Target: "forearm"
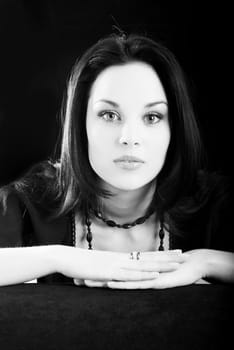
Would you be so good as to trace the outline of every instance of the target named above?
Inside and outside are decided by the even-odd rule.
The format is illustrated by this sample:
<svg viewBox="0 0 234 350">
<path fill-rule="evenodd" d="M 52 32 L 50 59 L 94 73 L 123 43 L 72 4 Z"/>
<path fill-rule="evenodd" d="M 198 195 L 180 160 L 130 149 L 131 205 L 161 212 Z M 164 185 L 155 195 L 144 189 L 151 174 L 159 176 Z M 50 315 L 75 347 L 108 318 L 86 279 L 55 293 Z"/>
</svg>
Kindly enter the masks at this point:
<svg viewBox="0 0 234 350">
<path fill-rule="evenodd" d="M 55 256 L 59 246 L 53 245 L 49 245 L 47 246 L 28 247 L 6 248 L 0 248 L 0 286 L 22 283 L 28 281 L 56 272 Z"/>
<path fill-rule="evenodd" d="M 213 278 L 223 282 L 230 283 L 234 283 L 234 253 L 224 251 L 212 250 L 204 250 L 205 258 L 206 264 L 205 262 L 206 270 L 205 268 L 207 278 Z"/>
</svg>

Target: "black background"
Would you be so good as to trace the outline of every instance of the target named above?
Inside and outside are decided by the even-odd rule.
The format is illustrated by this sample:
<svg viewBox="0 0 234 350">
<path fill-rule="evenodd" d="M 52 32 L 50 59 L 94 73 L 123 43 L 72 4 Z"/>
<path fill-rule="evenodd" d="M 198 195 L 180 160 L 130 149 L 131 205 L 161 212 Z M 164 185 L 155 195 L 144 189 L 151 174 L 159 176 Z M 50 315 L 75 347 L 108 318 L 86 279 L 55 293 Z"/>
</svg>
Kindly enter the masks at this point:
<svg viewBox="0 0 234 350">
<path fill-rule="evenodd" d="M 33 164 L 50 156 L 53 151 L 58 134 L 59 125 L 58 121 L 62 98 L 69 72 L 76 58 L 87 48 L 102 36 L 113 32 L 113 26 L 117 25 L 126 32 L 136 32 L 146 34 L 166 44 L 175 54 L 187 74 L 197 114 L 202 127 L 204 141 L 210 159 L 209 168 L 230 175 L 232 167 L 232 116 L 233 86 L 231 52 L 233 47 L 231 9 L 225 2 L 220 3 L 192 1 L 122 1 L 90 1 L 14 0 L 0 0 L 0 174 L 0 184 L 4 184 L 19 177 Z"/>
</svg>

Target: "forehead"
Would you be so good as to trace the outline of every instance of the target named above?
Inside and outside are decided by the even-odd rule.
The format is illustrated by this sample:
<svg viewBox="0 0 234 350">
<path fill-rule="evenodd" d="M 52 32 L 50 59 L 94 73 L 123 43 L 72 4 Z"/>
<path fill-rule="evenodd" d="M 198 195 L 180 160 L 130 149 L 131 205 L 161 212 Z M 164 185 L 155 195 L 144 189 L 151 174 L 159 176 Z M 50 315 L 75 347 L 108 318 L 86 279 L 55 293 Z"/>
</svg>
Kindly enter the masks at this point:
<svg viewBox="0 0 234 350">
<path fill-rule="evenodd" d="M 135 103 L 148 103 L 157 99 L 167 101 L 166 95 L 162 84 L 157 74 L 151 66 L 142 62 L 132 62 L 121 65 L 112 66 L 107 68 L 100 73 L 92 85 L 90 93 L 90 100 L 94 103 L 100 99 L 110 99 L 121 102 L 134 100 Z"/>
</svg>

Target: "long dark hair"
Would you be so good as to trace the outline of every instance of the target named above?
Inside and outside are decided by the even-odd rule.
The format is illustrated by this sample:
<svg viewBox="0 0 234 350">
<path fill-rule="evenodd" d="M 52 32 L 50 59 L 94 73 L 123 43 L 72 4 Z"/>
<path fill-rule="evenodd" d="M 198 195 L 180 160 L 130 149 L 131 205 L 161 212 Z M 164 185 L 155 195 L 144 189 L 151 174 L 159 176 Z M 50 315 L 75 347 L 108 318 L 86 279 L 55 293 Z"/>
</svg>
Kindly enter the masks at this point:
<svg viewBox="0 0 234 350">
<path fill-rule="evenodd" d="M 136 61 L 144 62 L 152 66 L 158 75 L 165 90 L 169 107 L 169 120 L 171 132 L 171 139 L 165 163 L 157 178 L 157 187 L 151 204 L 160 215 L 180 207 L 186 208 L 184 198 L 191 198 L 195 190 L 198 170 L 203 167 L 203 155 L 202 144 L 198 127 L 189 95 L 185 76 L 179 64 L 173 54 L 163 45 L 145 36 L 134 34 L 127 35 L 123 34 L 112 34 L 100 40 L 87 50 L 77 61 L 72 69 L 62 110 L 62 122 L 61 151 L 58 166 L 54 167 L 54 179 L 48 182 L 46 186 L 42 186 L 42 191 L 35 189 L 40 194 L 45 190 L 53 199 L 56 204 L 53 208 L 53 218 L 69 213 L 76 205 L 81 212 L 91 207 L 98 209 L 100 204 L 100 198 L 112 195 L 100 188 L 97 174 L 93 170 L 90 164 L 88 154 L 88 144 L 86 130 L 86 114 L 89 95 L 92 85 L 99 74 L 105 69 L 114 65 L 122 65 Z M 44 194 L 43 198 L 49 197 Z"/>
<path fill-rule="evenodd" d="M 149 63 L 157 73 L 165 90 L 169 105 L 169 120 L 171 132 L 171 139 L 165 163 L 157 179 L 157 187 L 152 204 L 162 212 L 167 210 L 182 198 L 189 195 L 193 190 L 198 170 L 202 165 L 202 145 L 199 131 L 188 92 L 185 76 L 180 66 L 174 56 L 167 48 L 147 37 L 135 34 L 125 35 L 112 34 L 100 40 L 85 52 L 81 58 L 74 65 L 68 85 L 67 94 L 63 111 L 63 129 L 61 149 L 60 164 L 58 171 L 58 176 L 60 195 L 60 205 L 56 215 L 61 215 L 67 213 L 76 205 L 82 209 L 92 206 L 98 207 L 100 198 L 110 195 L 101 189 L 98 179 L 89 162 L 88 153 L 88 145 L 86 131 L 86 112 L 90 89 L 97 76 L 106 68 L 115 65 L 122 65 L 134 61 Z"/>
</svg>

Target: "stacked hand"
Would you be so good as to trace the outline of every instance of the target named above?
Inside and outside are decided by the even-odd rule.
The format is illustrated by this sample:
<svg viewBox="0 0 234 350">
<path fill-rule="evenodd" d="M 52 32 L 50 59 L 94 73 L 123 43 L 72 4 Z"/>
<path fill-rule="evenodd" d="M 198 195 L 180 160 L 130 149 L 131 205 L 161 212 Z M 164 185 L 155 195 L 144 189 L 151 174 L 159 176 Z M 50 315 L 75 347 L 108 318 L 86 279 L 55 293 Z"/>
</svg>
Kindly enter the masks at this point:
<svg viewBox="0 0 234 350">
<path fill-rule="evenodd" d="M 157 289 L 162 289 L 175 287 L 187 285 L 197 283 L 209 283 L 204 280 L 205 276 L 205 258 L 204 254 L 205 250 L 196 250 L 183 253 L 181 253 L 181 258 L 180 262 L 174 263 L 175 267 L 164 271 L 159 271 L 159 275 L 153 280 L 137 281 L 118 282 L 112 281 L 113 282 L 108 282 L 107 286 L 110 288 L 127 289 L 146 289 L 150 288 Z M 147 261 L 148 259 L 152 259 L 157 260 L 158 252 L 154 252 L 152 253 L 141 253 L 141 257 L 142 261 Z M 169 254 L 163 252 L 160 254 Z"/>
<path fill-rule="evenodd" d="M 202 250 L 194 250 L 183 254 L 180 250 L 176 250 L 149 252 L 140 252 L 140 260 L 131 259 L 129 253 L 123 253 L 81 249 L 77 248 L 63 246 L 61 254 L 58 263 L 58 267 L 57 271 L 69 277 L 74 278 L 75 283 L 79 285 L 83 284 L 90 287 L 106 287 L 120 289 L 145 289 L 149 288 L 160 289 L 186 285 L 194 283 L 200 283 L 205 276 Z"/>
</svg>

